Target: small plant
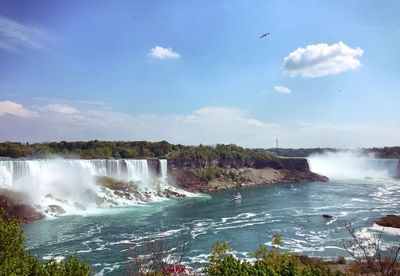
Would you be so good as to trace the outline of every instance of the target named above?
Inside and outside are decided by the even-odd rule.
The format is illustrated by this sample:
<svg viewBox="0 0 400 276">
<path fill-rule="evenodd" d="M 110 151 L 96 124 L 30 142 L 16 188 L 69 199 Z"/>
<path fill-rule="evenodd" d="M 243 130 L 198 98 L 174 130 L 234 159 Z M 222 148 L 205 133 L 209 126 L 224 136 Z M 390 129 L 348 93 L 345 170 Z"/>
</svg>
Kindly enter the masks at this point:
<svg viewBox="0 0 400 276">
<path fill-rule="evenodd" d="M 346 260 L 344 256 L 339 256 L 336 262 L 338 264 L 344 264 L 342 265 L 346 264 Z"/>
<path fill-rule="evenodd" d="M 212 253 L 208 267 L 205 270 L 206 275 L 214 276 L 221 275 L 258 275 L 277 276 L 281 275 L 294 276 L 298 275 L 317 276 L 338 276 L 343 275 L 340 271 L 332 272 L 328 267 L 311 263 L 307 265 L 302 263 L 299 256 L 289 253 L 281 253 L 278 249 L 281 243 L 281 236 L 277 233 L 274 237 L 273 242 L 274 248 L 270 250 L 264 245 L 260 245 L 258 249 L 251 253 L 251 256 L 257 259 L 254 263 L 251 263 L 246 260 L 238 260 L 231 252 L 231 250 L 226 242 L 219 242 L 214 244 Z"/>
<path fill-rule="evenodd" d="M 273 239 L 272 243 L 273 247 L 278 249 L 282 246 L 282 242 L 281 235 L 278 233 L 276 233 L 273 238 Z"/>
</svg>

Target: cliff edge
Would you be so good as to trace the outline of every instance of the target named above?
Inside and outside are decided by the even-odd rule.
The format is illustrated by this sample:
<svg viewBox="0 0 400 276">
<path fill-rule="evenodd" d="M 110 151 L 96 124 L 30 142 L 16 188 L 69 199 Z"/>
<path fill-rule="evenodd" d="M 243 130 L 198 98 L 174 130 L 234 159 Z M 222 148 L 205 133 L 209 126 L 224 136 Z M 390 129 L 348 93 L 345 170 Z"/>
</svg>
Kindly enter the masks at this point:
<svg viewBox="0 0 400 276">
<path fill-rule="evenodd" d="M 311 172 L 309 166 L 307 159 L 301 158 L 279 158 L 271 160 L 263 160 L 255 162 L 248 162 L 244 163 L 237 160 L 216 160 L 212 161 L 198 160 L 168 160 L 168 166 L 169 176 L 175 183 L 179 187 L 192 192 L 213 192 L 221 190 L 252 186 L 286 182 L 326 181 L 328 181 L 327 177 Z"/>
</svg>

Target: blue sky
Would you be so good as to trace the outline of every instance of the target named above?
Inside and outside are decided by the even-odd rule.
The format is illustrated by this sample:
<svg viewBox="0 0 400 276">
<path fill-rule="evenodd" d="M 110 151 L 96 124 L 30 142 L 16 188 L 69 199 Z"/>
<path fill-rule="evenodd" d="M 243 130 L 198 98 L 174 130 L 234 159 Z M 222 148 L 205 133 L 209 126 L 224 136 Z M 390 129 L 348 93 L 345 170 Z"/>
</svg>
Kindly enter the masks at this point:
<svg viewBox="0 0 400 276">
<path fill-rule="evenodd" d="M 317 146 L 350 147 L 398 145 L 400 140 L 400 49 L 400 2 L 394 1 L 251 1 L 4 1 L 0 1 L 0 140 L 33 141 L 86 140 L 94 139 L 113 140 L 167 140 L 174 143 L 195 144 L 235 143 L 250 147 L 272 147 L 278 138 L 282 147 L 313 147 Z M 266 38 L 259 39 L 260 34 L 270 32 Z"/>
</svg>

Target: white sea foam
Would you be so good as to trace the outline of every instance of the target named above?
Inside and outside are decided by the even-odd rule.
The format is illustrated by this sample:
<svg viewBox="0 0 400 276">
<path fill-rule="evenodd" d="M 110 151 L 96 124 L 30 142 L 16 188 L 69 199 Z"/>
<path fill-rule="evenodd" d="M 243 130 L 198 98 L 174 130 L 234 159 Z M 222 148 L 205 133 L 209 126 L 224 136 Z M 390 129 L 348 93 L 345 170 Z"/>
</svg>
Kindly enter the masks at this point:
<svg viewBox="0 0 400 276">
<path fill-rule="evenodd" d="M 378 225 L 375 222 L 374 224 L 371 228 L 372 230 L 380 232 L 382 231 L 388 234 L 395 235 L 400 235 L 400 229 L 398 228 L 389 227 L 385 227 Z"/>
</svg>

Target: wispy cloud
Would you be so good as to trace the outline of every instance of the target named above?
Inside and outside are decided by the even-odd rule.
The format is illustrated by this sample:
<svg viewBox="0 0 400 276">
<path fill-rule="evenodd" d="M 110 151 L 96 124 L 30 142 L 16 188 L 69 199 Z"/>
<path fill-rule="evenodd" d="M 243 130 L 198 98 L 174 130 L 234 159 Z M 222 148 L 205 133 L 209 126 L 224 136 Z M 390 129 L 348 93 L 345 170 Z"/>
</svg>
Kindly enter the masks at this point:
<svg viewBox="0 0 400 276">
<path fill-rule="evenodd" d="M 67 114 L 75 114 L 80 112 L 74 107 L 68 105 L 62 104 L 47 104 L 47 105 L 39 107 L 37 108 L 41 111 L 47 111 L 60 113 Z"/>
<path fill-rule="evenodd" d="M 291 92 L 291 91 L 288 87 L 282 86 L 276 86 L 274 87 L 274 91 L 275 91 L 279 93 L 286 94 L 290 94 Z"/>
<path fill-rule="evenodd" d="M 176 59 L 181 57 L 179 53 L 173 51 L 172 48 L 166 48 L 159 46 L 155 46 L 157 47 L 152 48 L 148 55 L 149 56 L 153 58 L 160 59 Z"/>
<path fill-rule="evenodd" d="M 37 50 L 41 50 L 46 48 L 46 43 L 51 40 L 51 36 L 44 31 L 36 27 L 21 23 L 4 16 L 0 15 L 0 49 L 13 52 L 20 51 L 26 49 Z"/>
<path fill-rule="evenodd" d="M 299 48 L 288 55 L 284 60 L 284 72 L 292 76 L 301 76 L 307 78 L 320 77 L 322 76 L 338 74 L 344 71 L 357 69 L 361 64 L 357 58 L 361 57 L 363 55 L 363 51 L 360 47 L 355 48 L 351 48 L 342 42 L 330 45 L 324 43 L 309 45 L 304 48 Z"/>
<path fill-rule="evenodd" d="M 38 117 L 39 115 L 38 113 L 29 109 L 25 108 L 20 104 L 10 101 L 0 101 L 0 117 L 4 115 L 8 114 L 20 117 Z"/>
</svg>

